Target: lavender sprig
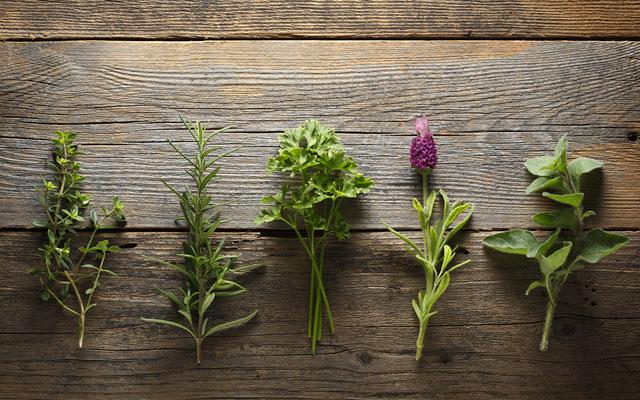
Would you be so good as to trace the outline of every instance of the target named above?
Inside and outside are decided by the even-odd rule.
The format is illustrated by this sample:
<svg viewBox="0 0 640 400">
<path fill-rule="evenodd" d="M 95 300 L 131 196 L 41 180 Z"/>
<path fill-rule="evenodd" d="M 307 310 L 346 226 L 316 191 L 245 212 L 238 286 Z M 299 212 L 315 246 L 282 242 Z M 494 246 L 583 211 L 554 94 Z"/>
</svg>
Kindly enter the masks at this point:
<svg viewBox="0 0 640 400">
<path fill-rule="evenodd" d="M 452 265 L 458 245 L 451 247 L 450 243 L 456 234 L 465 226 L 470 219 L 473 211 L 473 204 L 458 201 L 450 205 L 448 197 L 442 188 L 438 192 L 442 200 L 443 211 L 442 217 L 433 224 L 430 223 L 437 194 L 435 190 L 429 191 L 428 186 L 428 176 L 437 163 L 437 151 L 435 141 L 429 129 L 427 116 L 414 118 L 415 128 L 418 135 L 412 140 L 410 150 L 410 159 L 411 165 L 422 173 L 423 197 L 422 203 L 417 199 L 413 198 L 413 207 L 417 211 L 422 233 L 422 245 L 418 244 L 396 230 L 385 224 L 388 229 L 405 243 L 407 251 L 414 256 L 423 269 L 425 276 L 425 288 L 418 293 L 417 299 L 412 299 L 412 307 L 419 321 L 419 331 L 416 343 L 416 360 L 420 359 L 422 355 L 424 339 L 429 320 L 438 312 L 434 310 L 435 303 L 444 293 L 450 282 L 450 274 L 455 270 L 467 264 L 471 260 L 466 260 Z M 459 216 L 461 221 L 454 225 Z"/>
</svg>

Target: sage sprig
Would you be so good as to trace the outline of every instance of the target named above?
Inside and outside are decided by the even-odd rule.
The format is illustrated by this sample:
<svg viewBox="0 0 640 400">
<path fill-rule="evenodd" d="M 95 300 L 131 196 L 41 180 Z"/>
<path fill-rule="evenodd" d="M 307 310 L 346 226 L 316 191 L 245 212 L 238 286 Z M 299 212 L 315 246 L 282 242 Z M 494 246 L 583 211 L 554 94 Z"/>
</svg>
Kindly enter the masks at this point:
<svg viewBox="0 0 640 400">
<path fill-rule="evenodd" d="M 340 241 L 350 236 L 349 225 L 341 212 L 342 201 L 347 198 L 355 198 L 359 195 L 368 192 L 373 185 L 373 181 L 359 172 L 359 167 L 353 159 L 347 156 L 336 132 L 315 120 L 308 120 L 298 127 L 279 136 L 280 147 L 277 156 L 269 159 L 267 168 L 270 173 L 282 172 L 289 175 L 290 180 L 282 185 L 281 190 L 272 196 L 263 197 L 262 202 L 273 206 L 262 211 L 255 223 L 261 224 L 280 220 L 293 229 L 310 260 L 311 265 L 308 322 L 307 334 L 311 341 L 312 353 L 316 352 L 316 343 L 322 339 L 323 307 L 328 320 L 330 333 L 334 334 L 334 324 L 330 306 L 323 281 L 325 250 L 328 237 L 334 236 Z"/>
<path fill-rule="evenodd" d="M 108 240 L 101 240 L 95 243 L 97 231 L 104 228 L 108 219 L 114 220 L 119 224 L 124 224 L 126 220 L 123 205 L 118 197 L 114 197 L 110 208 L 103 208 L 99 211 L 91 207 L 91 197 L 79 191 L 79 187 L 85 178 L 80 172 L 80 163 L 74 160 L 79 153 L 75 132 L 57 131 L 52 141 L 55 146 L 53 161 L 46 163 L 55 174 L 51 180 L 43 179 L 43 185 L 37 189 L 40 193 L 39 199 L 46 215 L 46 222 L 34 222 L 34 226 L 46 228 L 46 237 L 43 247 L 39 249 L 42 254 L 41 266 L 30 271 L 41 282 L 43 290 L 40 296 L 44 301 L 54 300 L 59 306 L 77 319 L 78 347 L 83 347 L 87 315 L 97 304 L 93 297 L 100 285 L 102 276 L 116 274 L 105 266 L 107 255 L 119 251 L 119 247 L 110 245 Z M 82 215 L 86 209 L 90 209 L 89 214 L 91 233 L 85 245 L 74 251 L 74 243 L 77 231 L 84 228 L 85 219 Z"/>
<path fill-rule="evenodd" d="M 444 190 L 428 190 L 428 176 L 437 163 L 437 151 L 433 136 L 429 129 L 427 116 L 414 118 L 415 126 L 418 135 L 412 140 L 410 152 L 410 159 L 412 166 L 421 172 L 423 193 L 422 202 L 415 198 L 412 204 L 417 213 L 422 233 L 422 243 L 416 243 L 405 235 L 385 224 L 390 231 L 404 242 L 406 249 L 417 261 L 424 271 L 425 277 L 425 287 L 419 291 L 417 299 L 412 299 L 412 306 L 419 322 L 419 331 L 416 343 L 416 360 L 420 360 L 423 351 L 425 334 L 430 318 L 439 313 L 433 309 L 437 301 L 444 293 L 450 283 L 452 272 L 470 262 L 469 259 L 454 264 L 454 260 L 458 246 L 452 243 L 455 236 L 470 220 L 473 210 L 473 204 L 458 201 L 451 204 Z M 437 195 L 440 194 L 442 205 L 442 216 L 435 223 L 431 222 Z M 460 221 L 456 224 L 459 217 Z"/>
<path fill-rule="evenodd" d="M 191 157 L 177 147 L 169 140 L 170 145 L 190 166 L 186 171 L 193 181 L 193 188 L 188 187 L 180 192 L 163 179 L 163 184 L 177 197 L 182 211 L 182 216 L 175 221 L 185 223 L 188 229 L 187 239 L 183 244 L 183 252 L 177 255 L 183 259 L 182 263 L 174 263 L 150 257 L 148 258 L 177 271 L 185 278 L 184 286 L 179 288 L 177 294 L 171 290 L 158 289 L 176 308 L 183 322 L 151 318 L 142 318 L 143 321 L 171 326 L 186 332 L 194 339 L 196 347 L 196 360 L 199 365 L 202 358 L 202 344 L 207 337 L 218 332 L 238 327 L 248 322 L 257 314 L 257 309 L 241 318 L 212 326 L 209 323 L 208 313 L 215 299 L 241 294 L 247 290 L 241 285 L 230 279 L 229 275 L 240 274 L 258 266 L 258 264 L 235 267 L 238 255 L 223 255 L 225 239 L 220 240 L 216 247 L 212 245 L 213 237 L 221 223 L 220 212 L 221 204 L 215 204 L 208 192 L 209 185 L 215 182 L 221 167 L 215 164 L 222 158 L 238 150 L 237 148 L 214 155 L 221 150 L 220 146 L 207 146 L 219 134 L 229 128 L 224 128 L 209 134 L 206 130 L 206 126 L 198 121 L 191 123 L 183 119 L 182 122 L 197 146 L 196 154 Z"/>
<path fill-rule="evenodd" d="M 492 235 L 483 239 L 483 245 L 504 253 L 522 255 L 538 261 L 541 277 L 530 284 L 525 293 L 527 295 L 533 290 L 539 288 L 544 290 L 548 300 L 540 350 L 547 351 L 550 331 L 560 292 L 569 275 L 591 264 L 597 263 L 604 257 L 616 251 L 630 241 L 625 236 L 611 233 L 601 229 L 584 230 L 584 220 L 596 214 L 593 210 L 584 211 L 584 195 L 581 185 L 582 175 L 603 167 L 603 162 L 582 156 L 567 163 L 567 139 L 564 135 L 555 146 L 554 156 L 543 156 L 530 159 L 525 162 L 526 169 L 536 178 L 526 189 L 527 193 L 542 191 L 542 196 L 553 201 L 563 208 L 539 213 L 533 216 L 533 221 L 542 227 L 555 229 L 546 240 L 539 241 L 531 231 L 518 229 Z"/>
</svg>

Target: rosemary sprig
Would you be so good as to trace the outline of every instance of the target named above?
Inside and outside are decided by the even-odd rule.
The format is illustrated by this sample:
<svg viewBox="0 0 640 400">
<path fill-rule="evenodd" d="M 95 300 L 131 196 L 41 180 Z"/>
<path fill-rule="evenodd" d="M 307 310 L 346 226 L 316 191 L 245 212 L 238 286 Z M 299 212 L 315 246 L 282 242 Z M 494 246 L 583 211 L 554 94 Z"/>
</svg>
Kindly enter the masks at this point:
<svg viewBox="0 0 640 400">
<path fill-rule="evenodd" d="M 316 351 L 316 344 L 322 337 L 323 306 L 326 313 L 331 335 L 334 331 L 333 317 L 323 282 L 325 248 L 328 237 L 335 236 L 339 241 L 347 238 L 350 233 L 348 224 L 340 210 L 342 202 L 345 198 L 355 198 L 360 194 L 368 192 L 373 185 L 373 181 L 359 172 L 359 167 L 353 159 L 347 156 L 336 132 L 315 120 L 309 120 L 297 128 L 287 131 L 279 137 L 280 147 L 278 155 L 269 159 L 267 168 L 270 173 L 283 172 L 289 174 L 291 181 L 283 184 L 280 192 L 263 198 L 262 202 L 273 206 L 263 210 L 256 220 L 257 225 L 274 221 L 282 221 L 293 230 L 310 260 L 311 266 L 308 324 L 307 335 L 311 339 L 312 353 Z"/>
<path fill-rule="evenodd" d="M 185 127 L 197 145 L 196 154 L 191 158 L 169 141 L 170 146 L 191 166 L 185 171 L 193 179 L 193 187 L 180 192 L 164 180 L 164 185 L 178 198 L 183 216 L 175 221 L 186 223 L 188 230 L 187 240 L 183 244 L 183 252 L 177 255 L 183 258 L 183 263 L 173 263 L 149 257 L 151 259 L 177 271 L 185 277 L 184 287 L 178 289 L 179 294 L 163 289 L 158 290 L 176 306 L 178 314 L 182 317 L 183 322 L 151 318 L 142 318 L 143 321 L 171 326 L 186 332 L 195 339 L 197 364 L 200 364 L 202 357 L 202 345 L 205 338 L 215 333 L 240 326 L 248 322 L 257 314 L 257 310 L 241 318 L 210 327 L 207 314 L 215 299 L 240 294 L 246 291 L 244 287 L 226 277 L 231 274 L 240 274 L 259 265 L 255 265 L 233 268 L 237 259 L 236 255 L 223 255 L 224 239 L 212 247 L 212 239 L 221 222 L 219 215 L 220 204 L 214 204 L 211 197 L 207 192 L 209 185 L 215 182 L 220 169 L 215 163 L 239 148 L 213 155 L 222 148 L 218 146 L 206 147 L 214 138 L 226 128 L 207 134 L 205 125 L 197 121 L 192 123 L 181 118 Z"/>
<path fill-rule="evenodd" d="M 52 140 L 55 147 L 53 162 L 47 163 L 55 174 L 52 180 L 43 179 L 43 186 L 38 188 L 41 204 L 44 208 L 47 218 L 46 223 L 34 222 L 34 226 L 45 228 L 47 233 L 45 243 L 41 249 L 42 257 L 41 267 L 29 271 L 41 281 L 43 289 L 41 297 L 45 302 L 53 298 L 59 306 L 77 319 L 77 331 L 79 348 L 83 347 L 87 313 L 96 306 L 93 296 L 100 285 L 100 281 L 103 275 L 117 275 L 105 267 L 107 254 L 119 251 L 118 246 L 110 246 L 107 239 L 94 243 L 97 231 L 103 228 L 107 219 L 112 219 L 121 225 L 126 222 L 123 205 L 118 197 L 114 197 L 111 208 L 101 208 L 101 214 L 92 208 L 89 213 L 92 231 L 86 244 L 78 249 L 80 253 L 77 258 L 72 255 L 72 239 L 85 220 L 81 213 L 90 206 L 91 198 L 79 191 L 79 185 L 85 178 L 80 173 L 80 164 L 73 159 L 79 154 L 78 147 L 74 142 L 76 134 L 71 132 L 55 131 L 56 138 Z"/>
</svg>

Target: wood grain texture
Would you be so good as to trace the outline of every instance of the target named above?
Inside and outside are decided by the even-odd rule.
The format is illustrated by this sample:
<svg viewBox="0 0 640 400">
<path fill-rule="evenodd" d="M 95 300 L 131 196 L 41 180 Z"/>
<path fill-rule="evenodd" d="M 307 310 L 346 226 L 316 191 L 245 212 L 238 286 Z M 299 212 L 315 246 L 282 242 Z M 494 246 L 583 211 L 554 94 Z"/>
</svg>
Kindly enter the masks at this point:
<svg viewBox="0 0 640 400">
<path fill-rule="evenodd" d="M 53 129 L 70 129 L 80 133 L 86 155 L 82 159 L 88 179 L 86 190 L 104 204 L 112 195 L 122 195 L 130 210 L 130 228 L 172 228 L 177 207 L 158 179 L 162 176 L 179 185 L 184 182 L 183 164 L 170 150 L 164 139 L 186 139 L 175 115 L 180 111 L 190 118 L 211 119 L 214 127 L 233 121 L 238 127 L 221 136 L 221 145 L 245 147 L 224 163 L 217 199 L 237 201 L 226 210 L 233 219 L 229 229 L 253 229 L 261 197 L 275 191 L 282 177 L 265 175 L 264 164 L 277 148 L 276 134 L 313 116 L 338 129 L 349 151 L 379 185 L 360 202 L 350 204 L 353 226 L 358 229 L 381 229 L 380 219 L 406 230 L 418 227 L 409 201 L 419 193 L 419 180 L 407 164 L 407 148 L 413 131 L 409 117 L 428 108 L 439 143 L 440 163 L 433 177 L 435 186 L 446 188 L 452 197 L 473 201 L 478 208 L 471 228 L 490 229 L 531 225 L 530 215 L 551 204 L 523 191 L 530 179 L 520 165 L 526 158 L 548 153 L 559 136 L 568 133 L 574 156 L 583 155 L 606 160 L 605 172 L 587 186 L 593 205 L 601 215 L 593 222 L 609 228 L 639 229 L 638 211 L 640 160 L 637 141 L 627 140 L 628 134 L 639 130 L 640 44 L 633 42 L 383 42 L 322 42 L 234 41 L 193 43 L 68 42 L 60 43 L 7 43 L 0 45 L 0 52 L 8 61 L 1 69 L 0 157 L 0 227 L 25 228 L 40 215 L 33 187 L 46 172 L 43 164 L 50 150 L 48 140 Z M 599 183 L 603 188 L 593 199 Z"/>
<path fill-rule="evenodd" d="M 640 233 L 623 231 L 632 239 L 629 245 L 597 266 L 572 275 L 561 296 L 549 353 L 537 352 L 544 311 L 544 298 L 538 293 L 525 297 L 522 292 L 536 275 L 535 268 L 518 258 L 488 252 L 479 245 L 484 233 L 468 233 L 461 242 L 474 263 L 457 272 L 429 328 L 423 363 L 416 366 L 413 356 L 416 327 L 409 303 L 422 283 L 422 275 L 394 237 L 387 233 L 358 233 L 346 242 L 329 246 L 326 281 L 337 324 L 337 334 L 322 343 L 316 356 L 310 356 L 305 336 L 308 269 L 301 249 L 293 238 L 263 236 L 259 234 L 227 232 L 229 251 L 241 253 L 244 260 L 265 260 L 267 267 L 242 279 L 251 291 L 215 310 L 219 318 L 232 318 L 257 306 L 259 318 L 244 328 L 216 336 L 206 346 L 205 360 L 200 368 L 194 363 L 190 340 L 176 331 L 140 322 L 140 315 L 173 317 L 170 307 L 152 288 L 178 285 L 175 274 L 142 258 L 146 254 L 171 259 L 185 233 L 132 232 L 108 235 L 114 243 L 137 246 L 112 257 L 111 264 L 121 276 L 105 279 L 98 296 L 98 305 L 88 324 L 87 349 L 76 350 L 73 325 L 54 305 L 43 305 L 37 296 L 38 286 L 24 270 L 39 261 L 35 249 L 42 232 L 3 232 L 0 253 L 6 278 L 0 283 L 0 314 L 5 316 L 0 331 L 0 397 L 54 399 L 87 396 L 100 399 L 159 398 L 392 398 L 507 398 L 636 399 L 639 387 L 640 355 L 636 345 L 640 339 Z"/>
<path fill-rule="evenodd" d="M 607 38 L 639 36 L 640 6 L 636 1 L 588 0 L 535 1 L 475 0 L 400 2 L 384 0 L 364 1 L 266 1 L 200 1 L 168 2 L 160 0 L 100 2 L 66 1 L 4 0 L 0 15 L 0 39 L 44 39 L 123 38 L 140 39 L 267 38 L 325 38 L 330 37 L 353 38 L 466 38 L 482 37 L 501 38 L 547 38 L 552 37 Z"/>
</svg>

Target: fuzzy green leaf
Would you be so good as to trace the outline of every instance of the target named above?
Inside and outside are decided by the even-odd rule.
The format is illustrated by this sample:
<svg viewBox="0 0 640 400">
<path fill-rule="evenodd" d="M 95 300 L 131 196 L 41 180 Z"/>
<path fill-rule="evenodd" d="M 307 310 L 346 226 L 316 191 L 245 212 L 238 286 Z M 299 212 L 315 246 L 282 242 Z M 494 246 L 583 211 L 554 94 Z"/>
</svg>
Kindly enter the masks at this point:
<svg viewBox="0 0 640 400">
<path fill-rule="evenodd" d="M 510 254 L 527 255 L 530 248 L 537 245 L 537 240 L 531 231 L 517 229 L 492 235 L 484 238 L 482 242 L 485 246 L 504 253 Z"/>
<path fill-rule="evenodd" d="M 573 208 L 562 208 L 562 209 L 539 213 L 533 216 L 533 221 L 539 225 L 544 227 L 570 229 L 574 228 L 577 224 L 575 212 Z"/>
<path fill-rule="evenodd" d="M 557 229 L 546 241 L 542 242 L 537 242 L 535 246 L 530 247 L 527 253 L 527 258 L 536 258 L 547 253 L 555 243 L 558 238 L 561 231 L 560 229 Z"/>
<path fill-rule="evenodd" d="M 556 270 L 561 267 L 562 267 L 571 251 L 572 246 L 572 242 L 564 242 L 564 246 L 553 253 L 548 257 L 541 256 L 540 261 L 540 265 L 542 273 L 547 276 L 551 274 Z"/>
<path fill-rule="evenodd" d="M 545 285 L 544 282 L 540 281 L 533 281 L 528 287 L 526 290 L 525 295 L 529 295 L 530 292 L 535 289 L 539 287 L 543 287 L 544 289 Z"/>
<path fill-rule="evenodd" d="M 539 177 L 532 181 L 531 184 L 526 188 L 526 193 L 530 193 L 535 192 L 546 189 L 562 189 L 562 177 L 555 177 L 551 178 L 547 177 Z"/>
<path fill-rule="evenodd" d="M 592 171 L 603 167 L 604 163 L 600 161 L 585 157 L 581 157 L 573 160 L 568 164 L 568 171 L 574 178 L 578 178 L 582 175 Z"/>
<path fill-rule="evenodd" d="M 533 175 L 541 177 L 547 177 L 555 175 L 557 171 L 556 168 L 556 158 L 549 156 L 542 156 L 529 159 L 524 164 L 527 170 Z"/>
<path fill-rule="evenodd" d="M 615 234 L 599 229 L 594 229 L 588 232 L 587 232 L 577 246 L 578 259 L 593 264 L 598 262 L 604 257 L 613 253 L 628 243 L 629 239 L 623 235 Z"/>
<path fill-rule="evenodd" d="M 559 194 L 557 194 L 546 192 L 542 192 L 542 196 L 550 199 L 562 204 L 566 204 L 574 207 L 578 207 L 582 202 L 584 197 L 584 193 Z"/>
</svg>

